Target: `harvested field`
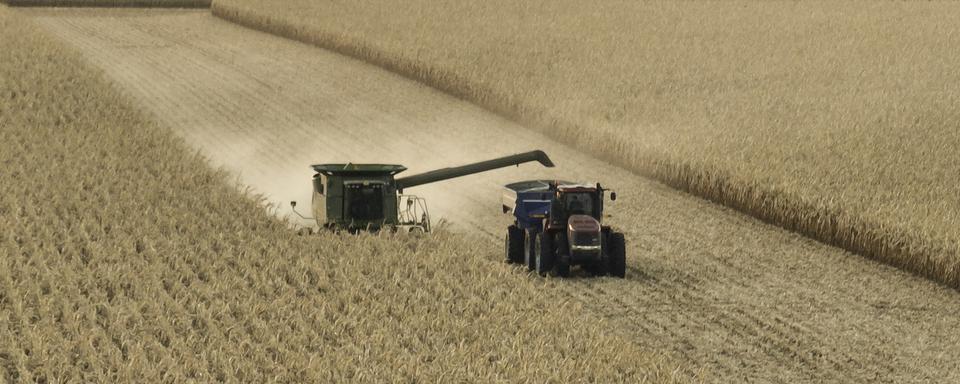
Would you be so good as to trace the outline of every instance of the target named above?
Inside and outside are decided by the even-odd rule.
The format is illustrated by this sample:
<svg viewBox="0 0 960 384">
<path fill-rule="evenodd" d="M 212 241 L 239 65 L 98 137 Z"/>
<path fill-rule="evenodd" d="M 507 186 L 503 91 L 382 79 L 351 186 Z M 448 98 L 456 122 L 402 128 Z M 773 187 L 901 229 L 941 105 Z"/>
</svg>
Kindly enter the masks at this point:
<svg viewBox="0 0 960 384">
<path fill-rule="evenodd" d="M 31 11 L 48 31 L 78 48 L 89 61 L 99 67 L 143 109 L 208 156 L 274 202 L 305 198 L 309 189 L 309 163 L 327 161 L 381 161 L 407 164 L 413 172 L 530 149 L 530 142 L 547 151 L 560 167 L 549 171 L 530 166 L 487 173 L 410 191 L 427 197 L 434 215 L 449 218 L 457 231 L 483 234 L 481 240 L 458 247 L 471 251 L 471 261 L 493 268 L 491 274 L 540 281 L 500 263 L 500 234 L 505 223 L 497 205 L 498 185 L 523 178 L 560 176 L 599 181 L 615 188 L 621 198 L 609 206 L 612 224 L 623 229 L 628 239 L 628 279 L 551 279 L 543 286 L 532 285 L 546 301 L 582 306 L 582 313 L 601 317 L 605 332 L 642 350 L 665 350 L 686 367 L 705 367 L 708 382 L 951 382 L 960 380 L 959 352 L 960 293 L 898 270 L 844 252 L 671 189 L 591 157 L 433 89 L 340 55 L 237 27 L 202 12 L 112 11 L 108 13 L 73 10 L 64 12 Z M 516 317 L 517 324 L 542 318 Z M 503 295 L 524 295 L 520 289 Z M 459 268 L 445 263 L 446 271 Z"/>
<path fill-rule="evenodd" d="M 568 324 L 603 324 L 604 318 L 582 308 L 575 300 L 550 296 L 556 282 L 527 278 L 495 262 L 497 248 L 451 233 L 439 233 L 429 237 L 347 236 L 298 237 L 281 221 L 266 213 L 252 196 L 238 192 L 224 171 L 212 171 L 207 162 L 168 129 L 152 122 L 73 49 L 40 33 L 25 15 L 0 6 L 0 206 L 0 382 L 152 383 L 157 382 L 520 382 L 524 381 L 667 382 L 684 368 L 601 327 L 571 329 Z"/>
<path fill-rule="evenodd" d="M 784 227 L 960 288 L 960 199 L 952 175 L 960 174 L 960 133 L 960 75 L 954 64 L 960 43 L 960 8 L 951 2 L 757 2 L 511 1 L 457 2 L 409 1 L 399 8 L 380 1 L 291 1 L 216 0 L 213 14 L 252 27 L 299 39 L 367 60 L 538 127 L 552 137 L 637 172 Z"/>
</svg>

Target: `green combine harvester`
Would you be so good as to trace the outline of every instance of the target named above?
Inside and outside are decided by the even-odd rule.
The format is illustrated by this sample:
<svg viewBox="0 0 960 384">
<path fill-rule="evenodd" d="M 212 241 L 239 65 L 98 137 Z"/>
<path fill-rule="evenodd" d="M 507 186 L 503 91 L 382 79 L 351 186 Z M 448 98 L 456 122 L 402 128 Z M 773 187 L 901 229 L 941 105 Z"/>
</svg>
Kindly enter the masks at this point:
<svg viewBox="0 0 960 384">
<path fill-rule="evenodd" d="M 414 195 L 404 194 L 405 189 L 454 178 L 535 161 L 546 167 L 554 167 L 553 163 L 543 151 L 538 150 L 460 166 L 440 169 L 402 178 L 394 177 L 407 168 L 403 166 L 391 164 L 319 164 L 310 166 L 316 173 L 313 178 L 312 212 L 318 226 L 332 230 L 344 230 L 353 233 L 361 231 L 376 231 L 387 229 L 394 231 L 427 232 L 431 231 L 430 218 L 425 199 Z M 309 219 L 296 212 L 296 201 L 290 204 L 300 218 Z"/>
</svg>

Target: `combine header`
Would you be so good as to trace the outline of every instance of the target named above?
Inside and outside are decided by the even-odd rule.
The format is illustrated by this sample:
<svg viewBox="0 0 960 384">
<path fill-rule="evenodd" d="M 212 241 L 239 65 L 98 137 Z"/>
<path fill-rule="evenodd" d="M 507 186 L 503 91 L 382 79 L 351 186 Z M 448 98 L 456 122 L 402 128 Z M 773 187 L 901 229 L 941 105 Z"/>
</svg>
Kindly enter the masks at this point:
<svg viewBox="0 0 960 384">
<path fill-rule="evenodd" d="M 580 265 L 594 275 L 608 275 L 625 278 L 625 242 L 623 234 L 612 230 L 609 226 L 602 225 L 604 190 L 599 183 L 592 185 L 549 180 L 531 180 L 506 185 L 502 198 L 503 212 L 512 214 L 515 218 L 514 223 L 508 227 L 505 242 L 506 261 L 510 263 L 524 263 L 528 269 L 544 275 L 556 269 L 557 275 L 564 277 L 569 275 L 571 266 Z M 610 200 L 616 200 L 616 192 L 610 192 Z"/>
<path fill-rule="evenodd" d="M 384 164 L 327 164 L 311 165 L 316 173 L 313 177 L 312 211 L 317 224 L 323 228 L 356 232 L 361 230 L 374 231 L 387 228 L 392 230 L 430 232 L 431 226 L 425 199 L 414 195 L 403 194 L 405 189 L 421 185 L 534 161 L 548 167 L 553 167 L 553 163 L 543 151 L 538 150 L 460 166 L 441 169 L 402 178 L 394 178 L 397 174 L 405 170 L 405 166 Z M 295 210 L 296 202 L 291 202 Z"/>
</svg>

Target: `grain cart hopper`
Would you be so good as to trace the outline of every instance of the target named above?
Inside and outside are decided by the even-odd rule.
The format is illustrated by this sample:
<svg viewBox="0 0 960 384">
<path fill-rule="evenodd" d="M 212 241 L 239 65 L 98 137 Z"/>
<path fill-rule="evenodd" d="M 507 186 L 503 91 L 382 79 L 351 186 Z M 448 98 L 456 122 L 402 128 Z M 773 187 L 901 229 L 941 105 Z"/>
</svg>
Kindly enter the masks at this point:
<svg viewBox="0 0 960 384">
<path fill-rule="evenodd" d="M 543 151 L 538 150 L 460 166 L 440 169 L 402 178 L 394 178 L 397 174 L 405 170 L 405 166 L 385 164 L 325 164 L 311 165 L 316 173 L 313 177 L 312 212 L 317 224 L 323 228 L 356 232 L 362 230 L 375 231 L 385 228 L 396 230 L 430 232 L 430 219 L 424 198 L 403 194 L 405 189 L 421 185 L 524 163 L 536 161 L 547 167 L 553 167 L 553 163 Z M 297 202 L 291 202 L 291 206 L 295 208 Z"/>
<path fill-rule="evenodd" d="M 612 230 L 609 226 L 602 225 L 604 190 L 599 183 L 592 185 L 549 180 L 531 180 L 506 185 L 502 197 L 503 212 L 514 215 L 514 223 L 508 227 L 505 239 L 505 255 L 508 263 L 524 263 L 527 269 L 545 275 L 555 269 L 558 276 L 568 276 L 572 265 L 579 265 L 594 275 L 608 275 L 625 278 L 625 242 L 623 234 Z M 611 191 L 610 200 L 616 200 L 616 194 Z"/>
</svg>

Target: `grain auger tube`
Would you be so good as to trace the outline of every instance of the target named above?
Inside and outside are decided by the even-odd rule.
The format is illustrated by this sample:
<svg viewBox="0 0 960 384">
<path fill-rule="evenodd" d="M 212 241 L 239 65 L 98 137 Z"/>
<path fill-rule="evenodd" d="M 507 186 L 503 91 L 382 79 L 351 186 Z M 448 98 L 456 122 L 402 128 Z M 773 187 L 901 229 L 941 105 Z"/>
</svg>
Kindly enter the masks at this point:
<svg viewBox="0 0 960 384">
<path fill-rule="evenodd" d="M 404 193 L 405 189 L 422 185 L 529 162 L 538 162 L 546 167 L 554 167 L 553 163 L 543 151 L 537 150 L 459 166 L 440 169 L 402 178 L 394 178 L 397 174 L 405 170 L 405 166 L 390 164 L 319 164 L 310 166 L 317 173 L 313 176 L 312 215 L 320 227 L 334 230 L 361 231 L 377 231 L 384 228 L 397 231 L 430 232 L 430 218 L 424 198 Z"/>
</svg>

